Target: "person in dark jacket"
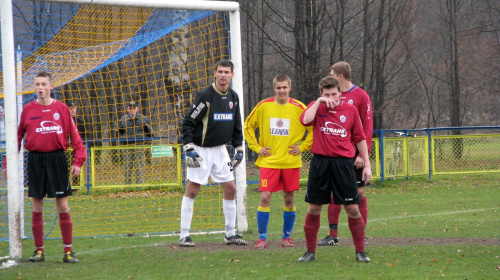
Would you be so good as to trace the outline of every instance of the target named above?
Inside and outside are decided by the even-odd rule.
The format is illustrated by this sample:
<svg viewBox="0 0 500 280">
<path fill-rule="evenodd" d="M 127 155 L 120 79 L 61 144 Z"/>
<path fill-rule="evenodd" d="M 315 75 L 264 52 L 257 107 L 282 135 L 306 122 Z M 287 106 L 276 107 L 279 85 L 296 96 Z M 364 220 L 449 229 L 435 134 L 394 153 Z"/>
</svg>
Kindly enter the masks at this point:
<svg viewBox="0 0 500 280">
<path fill-rule="evenodd" d="M 85 135 L 85 127 L 83 118 L 81 116 L 77 116 L 77 107 L 74 102 L 71 101 L 67 103 L 67 105 L 70 111 L 71 116 L 77 128 L 79 134 L 83 142 L 86 138 Z"/>
<path fill-rule="evenodd" d="M 132 147 L 134 146 L 148 144 L 151 140 L 147 138 L 153 137 L 152 129 L 149 118 L 146 117 L 139 113 L 139 104 L 135 102 L 129 102 L 127 112 L 119 121 L 118 130 L 121 140 L 121 144 L 129 146 L 124 149 L 122 155 L 122 162 L 124 166 L 125 176 L 125 184 L 132 184 L 132 175 L 135 170 L 137 184 L 142 184 L 143 180 L 144 153 L 144 149 L 139 147 Z"/>
<path fill-rule="evenodd" d="M 73 120 L 77 128 L 79 134 L 81 138 L 84 145 L 86 145 L 85 142 L 86 137 L 85 136 L 85 127 L 83 118 L 81 116 L 77 116 L 77 107 L 73 101 L 71 101 L 67 103 L 67 105 L 69 109 L 71 117 Z M 76 177 L 72 179 L 71 185 L 74 186 L 79 186 L 80 184 L 80 177 Z"/>
</svg>

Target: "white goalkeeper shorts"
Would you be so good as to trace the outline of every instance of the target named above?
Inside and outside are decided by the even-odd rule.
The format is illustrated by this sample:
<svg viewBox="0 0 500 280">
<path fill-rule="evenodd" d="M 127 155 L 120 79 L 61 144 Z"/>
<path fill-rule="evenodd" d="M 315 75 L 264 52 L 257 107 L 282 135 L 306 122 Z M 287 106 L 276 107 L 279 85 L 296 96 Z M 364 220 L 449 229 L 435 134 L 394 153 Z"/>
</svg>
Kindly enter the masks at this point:
<svg viewBox="0 0 500 280">
<path fill-rule="evenodd" d="M 226 145 L 222 145 L 214 147 L 201 147 L 194 145 L 194 150 L 201 156 L 202 160 L 200 163 L 200 167 L 196 168 L 187 167 L 187 180 L 203 185 L 208 184 L 209 175 L 214 183 L 223 183 L 235 180 L 234 179 L 234 175 L 232 171 L 230 158 L 227 150 Z"/>
</svg>

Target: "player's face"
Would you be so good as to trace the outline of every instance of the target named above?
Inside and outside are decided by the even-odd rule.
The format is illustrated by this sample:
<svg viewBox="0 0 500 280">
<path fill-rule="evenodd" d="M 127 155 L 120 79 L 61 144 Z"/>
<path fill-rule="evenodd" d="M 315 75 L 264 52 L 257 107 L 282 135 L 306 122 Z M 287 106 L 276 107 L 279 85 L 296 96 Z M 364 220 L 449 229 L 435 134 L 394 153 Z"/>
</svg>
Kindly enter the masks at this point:
<svg viewBox="0 0 500 280">
<path fill-rule="evenodd" d="M 71 116 L 76 116 L 76 109 L 77 111 L 76 107 L 71 107 L 69 108 Z"/>
<path fill-rule="evenodd" d="M 34 83 L 34 89 L 39 98 L 43 99 L 46 98 L 50 98 L 50 94 L 52 89 L 54 88 L 49 78 L 43 77 L 36 77 Z"/>
<path fill-rule="evenodd" d="M 138 110 L 138 108 L 134 106 L 129 106 L 128 109 L 129 114 L 133 116 L 135 116 L 137 114 Z"/>
<path fill-rule="evenodd" d="M 216 84 L 217 85 L 224 88 L 228 88 L 234 75 L 234 72 L 232 72 L 230 67 L 228 67 L 218 66 L 218 67 L 214 74 L 215 78 Z"/>
<path fill-rule="evenodd" d="M 334 88 L 324 88 L 321 93 L 323 97 L 337 101 L 341 100 L 340 99 L 340 96 L 341 94 L 337 87 L 332 87 Z"/>
<path fill-rule="evenodd" d="M 291 89 L 291 87 L 287 81 L 282 81 L 284 82 L 276 82 L 274 86 L 274 91 L 276 95 L 276 97 L 275 99 L 278 104 L 284 104 L 288 103 L 289 99 L 289 93 Z"/>
</svg>

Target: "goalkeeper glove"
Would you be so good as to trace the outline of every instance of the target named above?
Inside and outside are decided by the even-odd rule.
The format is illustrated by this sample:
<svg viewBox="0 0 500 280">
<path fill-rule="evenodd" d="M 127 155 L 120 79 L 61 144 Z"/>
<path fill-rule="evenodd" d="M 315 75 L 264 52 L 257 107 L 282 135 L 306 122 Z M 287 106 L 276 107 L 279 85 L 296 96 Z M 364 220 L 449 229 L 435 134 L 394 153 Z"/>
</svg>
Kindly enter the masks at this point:
<svg viewBox="0 0 500 280">
<path fill-rule="evenodd" d="M 239 165 L 243 158 L 243 147 L 241 146 L 239 146 L 235 148 L 235 153 L 231 163 L 232 167 L 234 168 Z"/>
<path fill-rule="evenodd" d="M 186 162 L 187 166 L 192 168 L 196 168 L 200 167 L 200 163 L 202 160 L 201 156 L 194 150 L 194 144 L 190 143 L 189 143 L 183 146 L 186 156 Z"/>
</svg>

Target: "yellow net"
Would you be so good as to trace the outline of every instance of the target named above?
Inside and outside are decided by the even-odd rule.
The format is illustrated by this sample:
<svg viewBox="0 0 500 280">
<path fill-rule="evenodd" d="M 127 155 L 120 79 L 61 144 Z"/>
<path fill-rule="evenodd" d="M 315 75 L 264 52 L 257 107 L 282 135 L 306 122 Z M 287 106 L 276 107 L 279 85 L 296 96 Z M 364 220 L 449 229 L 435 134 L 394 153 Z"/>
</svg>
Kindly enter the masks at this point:
<svg viewBox="0 0 500 280">
<path fill-rule="evenodd" d="M 196 93 L 213 82 L 214 64 L 221 59 L 229 57 L 229 41 L 225 13 L 108 6 L 63 4 L 23 1 L 13 1 L 17 8 L 14 13 L 16 48 L 23 58 L 17 66 L 22 68 L 22 87 L 17 89 L 25 104 L 35 99 L 32 88 L 35 73 L 45 70 L 53 75 L 54 97 L 63 102 L 72 102 L 76 107 L 76 124 L 87 148 L 88 160 L 82 169 L 82 175 L 71 182 L 74 192 L 70 202 L 75 237 L 139 234 L 172 233 L 179 230 L 180 209 L 184 188 L 184 167 L 179 139 L 181 122 Z M 217 184 L 203 187 L 195 203 L 192 231 L 220 230 L 224 228 L 221 190 Z M 52 219 L 58 219 L 52 200 L 48 200 L 45 213 L 46 227 L 53 227 Z M 30 236 L 31 206 L 29 202 L 25 206 L 26 235 Z M 60 237 L 60 231 L 45 229 L 49 237 Z"/>
</svg>

